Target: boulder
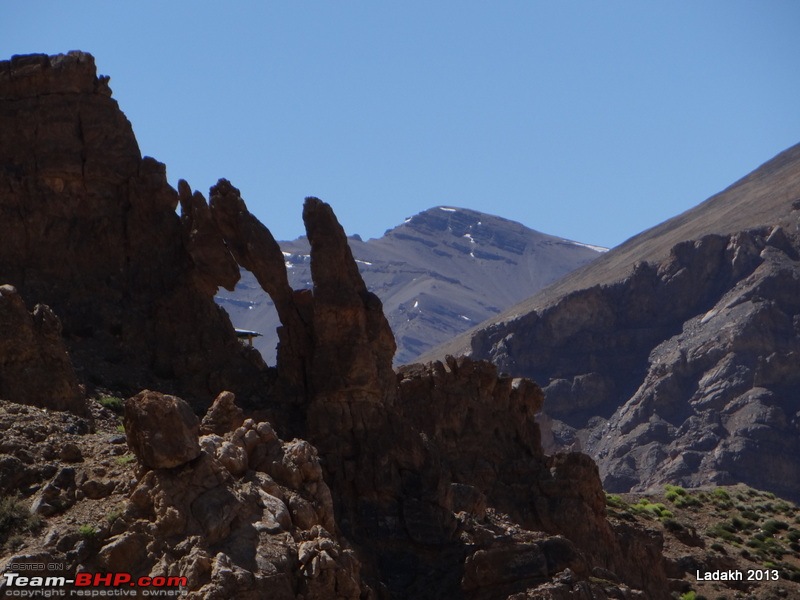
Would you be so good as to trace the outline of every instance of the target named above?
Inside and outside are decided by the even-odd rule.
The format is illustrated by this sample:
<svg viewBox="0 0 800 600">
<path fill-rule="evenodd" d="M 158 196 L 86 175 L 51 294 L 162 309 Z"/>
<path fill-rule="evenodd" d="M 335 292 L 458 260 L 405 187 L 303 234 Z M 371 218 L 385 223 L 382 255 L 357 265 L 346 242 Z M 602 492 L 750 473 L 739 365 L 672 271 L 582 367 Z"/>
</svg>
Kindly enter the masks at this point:
<svg viewBox="0 0 800 600">
<path fill-rule="evenodd" d="M 124 425 L 128 446 L 144 466 L 152 469 L 171 468 L 184 464 L 198 457 L 201 451 L 199 443 L 199 420 L 186 402 L 177 397 L 146 390 L 125 401 Z"/>
<path fill-rule="evenodd" d="M 244 421 L 243 411 L 235 403 L 235 394 L 225 391 L 220 393 L 209 408 L 202 420 L 200 426 L 200 434 L 204 435 L 212 433 L 222 435 L 239 427 Z"/>
</svg>

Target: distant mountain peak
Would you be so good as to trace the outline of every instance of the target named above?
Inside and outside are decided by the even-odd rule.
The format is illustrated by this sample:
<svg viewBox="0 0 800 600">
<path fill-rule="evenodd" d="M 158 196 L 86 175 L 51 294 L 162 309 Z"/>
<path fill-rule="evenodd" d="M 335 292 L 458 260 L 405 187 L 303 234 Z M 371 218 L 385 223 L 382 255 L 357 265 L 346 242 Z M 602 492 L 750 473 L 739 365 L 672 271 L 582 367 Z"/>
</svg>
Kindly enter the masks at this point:
<svg viewBox="0 0 800 600">
<path fill-rule="evenodd" d="M 441 204 L 410 217 L 378 238 L 365 241 L 352 237 L 349 241 L 357 265 L 368 287 L 381 298 L 398 344 L 396 361 L 402 364 L 413 360 L 421 353 L 496 314 L 501 310 L 526 297 L 574 269 L 596 258 L 600 248 L 541 233 L 511 220 L 470 209 Z M 269 302 L 257 286 L 248 285 L 246 276 L 234 296 L 217 296 L 238 326 L 266 334 L 255 343 L 268 362 L 273 361 L 277 320 L 266 316 Z M 308 240 L 298 239 L 281 244 L 292 287 L 298 288 L 311 286 Z"/>
</svg>

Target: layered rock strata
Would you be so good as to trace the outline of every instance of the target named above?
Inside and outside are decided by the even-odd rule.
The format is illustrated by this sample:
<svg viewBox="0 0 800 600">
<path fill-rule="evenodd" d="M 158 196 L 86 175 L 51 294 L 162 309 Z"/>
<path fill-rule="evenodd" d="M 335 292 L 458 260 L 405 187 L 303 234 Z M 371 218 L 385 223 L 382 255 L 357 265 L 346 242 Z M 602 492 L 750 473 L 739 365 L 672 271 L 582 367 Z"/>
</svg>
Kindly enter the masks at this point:
<svg viewBox="0 0 800 600">
<path fill-rule="evenodd" d="M 473 339 L 474 356 L 490 358 L 505 371 L 529 376 L 545 384 L 550 449 L 568 447 L 584 449 L 598 460 L 606 487 L 612 491 L 644 490 L 670 483 L 691 487 L 742 482 L 796 499 L 800 496 L 799 435 L 797 393 L 800 388 L 800 224 L 800 211 L 793 211 L 779 223 L 726 235 L 712 234 L 675 245 L 662 260 L 638 263 L 623 280 L 572 292 L 549 307 L 482 330 Z"/>
</svg>

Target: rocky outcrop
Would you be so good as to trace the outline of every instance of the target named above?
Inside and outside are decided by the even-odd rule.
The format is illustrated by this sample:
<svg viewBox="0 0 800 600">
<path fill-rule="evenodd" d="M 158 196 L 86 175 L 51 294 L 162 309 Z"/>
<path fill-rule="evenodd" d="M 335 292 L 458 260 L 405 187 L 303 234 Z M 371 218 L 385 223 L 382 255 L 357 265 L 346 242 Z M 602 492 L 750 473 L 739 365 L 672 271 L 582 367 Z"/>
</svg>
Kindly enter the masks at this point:
<svg viewBox="0 0 800 600">
<path fill-rule="evenodd" d="M 639 263 L 625 280 L 574 292 L 552 306 L 480 332 L 474 339 L 475 356 L 490 356 L 503 369 L 545 382 L 546 410 L 550 419 L 551 450 L 560 447 L 582 448 L 597 459 L 606 487 L 612 491 L 642 490 L 670 483 L 691 487 L 742 482 L 794 498 L 800 498 L 796 393 L 800 384 L 795 366 L 800 352 L 800 286 L 800 231 L 795 221 L 726 235 L 710 235 L 674 246 L 666 258 L 656 263 Z"/>
<path fill-rule="evenodd" d="M 238 263 L 253 274 L 261 287 L 271 298 L 277 310 L 281 325 L 278 329 L 277 361 L 280 365 L 280 395 L 294 404 L 306 404 L 308 399 L 311 355 L 311 318 L 308 305 L 310 297 L 307 292 L 295 292 L 289 285 L 282 252 L 270 231 L 249 212 L 238 190 L 225 179 L 221 179 L 210 191 L 210 208 L 215 222 L 224 237 L 226 245 Z"/>
<path fill-rule="evenodd" d="M 685 321 L 682 331 L 653 347 L 642 384 L 626 403 L 589 439 L 586 447 L 598 457 L 610 487 L 648 488 L 668 480 L 689 486 L 743 482 L 793 498 L 800 498 L 800 467 L 795 458 L 799 453 L 796 393 L 800 386 L 797 366 L 800 355 L 800 265 L 797 261 L 798 239 L 775 247 L 773 239 L 788 240 L 780 228 L 738 234 L 727 245 L 732 267 L 749 259 L 748 269 L 710 306 Z M 665 273 L 675 272 L 670 264 L 662 268 Z"/>
<path fill-rule="evenodd" d="M 222 435 L 239 427 L 244 421 L 244 413 L 235 403 L 235 396 L 230 392 L 224 391 L 214 401 L 207 411 L 200 424 L 200 434 L 213 434 Z"/>
<path fill-rule="evenodd" d="M 61 336 L 61 325 L 58 319 L 46 305 L 37 304 L 32 314 L 27 312 L 23 300 L 12 285 L 0 285 L 0 392 L 0 398 L 57 410 L 67 410 L 83 416 L 86 412 L 85 401 Z"/>
<path fill-rule="evenodd" d="M 306 199 L 303 214 L 309 240 L 313 290 L 293 293 L 288 287 L 283 257 L 268 230 L 250 215 L 237 189 L 222 179 L 211 191 L 211 211 L 235 258 L 256 276 L 275 297 L 283 322 L 278 356 L 276 389 L 290 392 L 283 399 L 293 416 L 283 424 L 307 439 L 320 455 L 322 477 L 329 489 L 334 525 L 364 558 L 364 580 L 373 588 L 397 597 L 489 597 L 536 588 L 569 568 L 575 583 L 586 582 L 593 567 L 624 572 L 629 560 L 641 560 L 649 567 L 622 580 L 657 597 L 664 584 L 656 540 L 623 543 L 605 518 L 603 493 L 595 465 L 579 454 L 549 459 L 543 455 L 534 415 L 541 407 L 542 392 L 530 381 L 500 377 L 493 366 L 464 359 L 404 369 L 398 377 L 391 369 L 395 343 L 378 298 L 367 290 L 348 245 L 346 236 L 329 206 L 314 198 Z M 233 475 L 242 477 L 252 463 L 245 447 L 228 441 L 221 443 L 216 457 Z M 538 560 L 542 569 L 531 573 L 521 566 L 488 573 L 486 565 L 512 558 L 522 566 Z"/>
<path fill-rule="evenodd" d="M 149 470 L 139 479 L 116 529 L 97 554 L 97 564 L 113 571 L 113 557 L 118 554 L 117 547 L 125 543 L 130 547 L 126 552 L 140 557 L 135 569 L 141 573 L 187 576 L 190 597 L 197 598 L 326 598 L 358 599 L 368 591 L 361 583 L 360 564 L 352 550 L 336 535 L 330 493 L 324 481 L 316 452 L 305 441 L 282 442 L 268 424 L 249 420 L 224 436 L 210 434 L 199 438 L 203 451 L 196 461 L 171 470 Z"/>
<path fill-rule="evenodd" d="M 128 445 L 142 464 L 152 469 L 172 468 L 193 460 L 201 453 L 198 441 L 199 421 L 186 402 L 176 397 L 146 390 L 125 401 L 124 427 Z"/>
<path fill-rule="evenodd" d="M 192 598 L 503 598 L 515 595 L 560 598 L 645 596 L 657 600 L 668 597 L 658 537 L 612 527 L 605 515 L 605 499 L 595 463 L 582 454 L 544 455 L 535 418 L 543 396 L 533 382 L 500 376 L 491 364 L 462 359 L 392 371 L 395 343 L 380 301 L 363 283 L 343 230 L 329 205 L 307 198 L 302 212 L 311 249 L 312 290 L 296 292 L 289 287 L 283 257 L 268 230 L 251 216 L 235 187 L 223 179 L 211 190 L 209 206 L 183 182 L 176 193 L 165 182 L 163 165 L 139 156 L 127 122 L 106 94 L 105 83 L 85 75 L 91 58 L 78 52 L 65 58 L 18 58 L 0 66 L 14 92 L 24 79 L 37 94 L 9 100 L 0 111 L 0 130 L 8 156 L 0 183 L 1 234 L 22 235 L 14 249 L 1 244 L 0 275 L 20 284 L 23 298 L 47 299 L 63 320 L 66 343 L 84 378 L 101 381 L 124 379 L 115 389 L 126 389 L 143 381 L 164 384 L 125 401 L 125 437 L 119 435 L 114 420 L 105 429 L 116 433 L 94 444 L 69 438 L 57 451 L 58 460 L 43 470 L 24 469 L 20 479 L 36 510 L 54 523 L 35 551 L 14 561 L 63 562 L 69 570 L 124 571 L 137 575 L 186 577 Z M 268 371 L 251 359 L 208 294 L 235 279 L 235 266 L 226 253 L 254 273 L 275 302 L 283 320 L 276 369 Z M 102 526 L 67 532 L 67 512 L 96 517 L 112 494 L 125 500 Z M 51 459 L 5 445 L 0 439 L 0 469 L 13 474 L 19 463 Z M 186 390 L 196 409 L 221 392 L 201 423 L 172 389 Z M 225 381 L 244 405 L 270 417 L 243 418 Z M 28 121 L 47 132 L 23 144 Z M 79 91 L 57 87 L 73 76 Z M 136 460 L 135 478 L 119 470 Z M 6 141 L 19 142 L 24 151 L 8 152 Z M 47 432 L 33 426 L 31 435 L 38 443 Z M 49 107 L 40 115 L 30 97 Z M 94 424 L 107 419 L 95 406 Z M 173 214 L 180 198 L 183 217 Z M 134 455 L 124 455 L 124 438 Z"/>
<path fill-rule="evenodd" d="M 46 303 L 62 322 L 63 334 L 80 379 L 89 384 L 136 391 L 146 386 L 176 392 L 204 407 L 224 388 L 240 392 L 244 400 L 264 386 L 264 363 L 237 341 L 227 316 L 212 301 L 218 285 L 234 286 L 238 274 L 201 198 L 191 196 L 182 186 L 183 221 L 174 213 L 180 196 L 167 184 L 164 165 L 141 155 L 129 123 L 110 96 L 107 77 L 97 77 L 92 56 L 79 52 L 49 57 L 45 55 L 16 56 L 0 65 L 0 281 L 14 285 L 27 304 Z"/>
</svg>

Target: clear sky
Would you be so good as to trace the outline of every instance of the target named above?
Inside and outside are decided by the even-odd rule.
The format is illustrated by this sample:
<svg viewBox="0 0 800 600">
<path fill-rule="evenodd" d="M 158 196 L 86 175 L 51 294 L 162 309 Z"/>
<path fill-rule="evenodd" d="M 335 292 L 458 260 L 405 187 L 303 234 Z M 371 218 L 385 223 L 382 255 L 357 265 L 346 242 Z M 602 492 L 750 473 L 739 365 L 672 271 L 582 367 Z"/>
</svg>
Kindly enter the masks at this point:
<svg viewBox="0 0 800 600">
<path fill-rule="evenodd" d="M 347 232 L 374 238 L 412 214 L 440 204 L 471 208 L 513 219 L 539 231 L 609 247 L 706 199 L 800 139 L 800 2 L 793 1 L 478 1 L 254 1 L 156 0 L 6 1 L 0 7 L 0 57 L 33 52 L 57 53 L 78 49 L 94 53 L 100 74 L 110 75 L 115 98 L 132 123 L 143 153 L 166 163 L 172 185 L 181 177 L 204 193 L 221 176 L 233 181 L 255 214 L 282 240 L 302 235 L 301 207 L 304 196 L 315 195 L 332 204 Z"/>
</svg>

